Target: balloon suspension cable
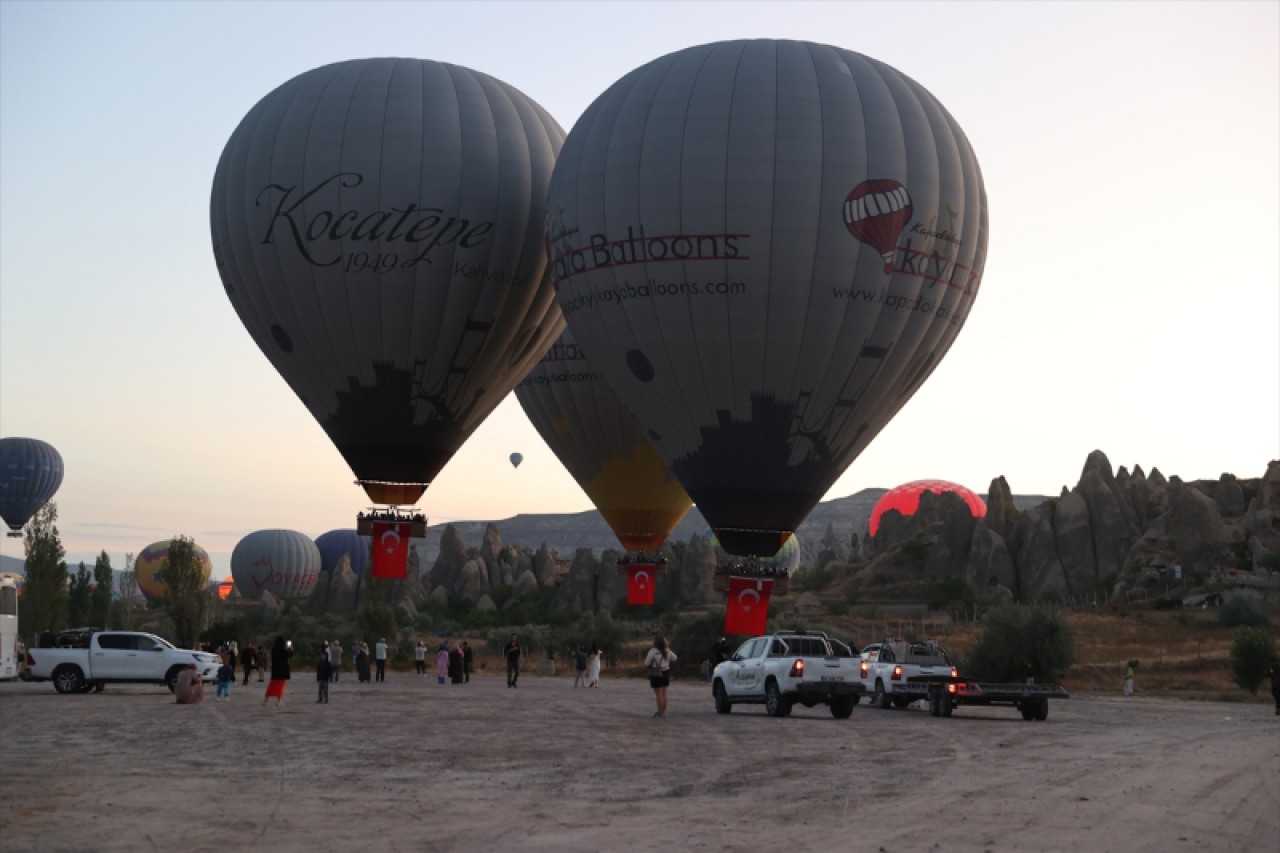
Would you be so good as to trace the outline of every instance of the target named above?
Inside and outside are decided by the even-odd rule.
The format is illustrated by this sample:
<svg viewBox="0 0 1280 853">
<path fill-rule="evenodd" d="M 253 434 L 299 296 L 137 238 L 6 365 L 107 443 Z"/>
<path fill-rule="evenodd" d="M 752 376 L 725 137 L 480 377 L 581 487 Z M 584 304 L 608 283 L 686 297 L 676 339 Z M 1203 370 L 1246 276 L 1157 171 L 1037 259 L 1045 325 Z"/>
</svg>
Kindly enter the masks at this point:
<svg viewBox="0 0 1280 853">
<path fill-rule="evenodd" d="M 718 563 L 714 573 L 718 575 L 725 575 L 737 577 L 760 578 L 785 578 L 789 577 L 790 570 L 761 562 L 756 556 L 747 556 L 732 559 L 724 562 Z"/>
</svg>

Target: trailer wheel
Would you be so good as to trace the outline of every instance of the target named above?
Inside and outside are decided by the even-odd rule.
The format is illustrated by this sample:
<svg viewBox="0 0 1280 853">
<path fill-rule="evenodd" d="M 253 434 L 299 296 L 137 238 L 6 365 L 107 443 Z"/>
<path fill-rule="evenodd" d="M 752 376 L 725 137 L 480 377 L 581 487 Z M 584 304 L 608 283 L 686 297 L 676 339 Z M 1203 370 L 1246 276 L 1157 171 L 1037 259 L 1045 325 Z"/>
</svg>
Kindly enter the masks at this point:
<svg viewBox="0 0 1280 853">
<path fill-rule="evenodd" d="M 98 681 L 94 683 L 94 693 L 100 693 L 104 692 L 105 688 L 105 682 Z"/>
<path fill-rule="evenodd" d="M 79 669 L 71 664 L 56 669 L 52 677 L 55 689 L 58 693 L 67 694 L 80 692 L 84 684 L 84 679 Z"/>
<path fill-rule="evenodd" d="M 715 703 L 715 709 L 718 714 L 729 714 L 732 708 L 732 704 L 728 699 L 725 689 L 722 682 L 717 680 L 713 687 L 713 695 Z"/>
<path fill-rule="evenodd" d="M 1027 702 L 1025 703 L 1019 703 L 1017 707 L 1021 714 L 1023 720 L 1029 721 L 1034 719 L 1035 713 L 1031 702 Z"/>
<path fill-rule="evenodd" d="M 856 699 L 856 697 L 836 697 L 831 699 L 829 707 L 833 718 L 838 719 L 848 719 L 851 715 Z"/>
<path fill-rule="evenodd" d="M 775 681 L 771 679 L 766 685 L 765 698 L 765 704 L 768 715 L 774 717 L 784 717 L 790 714 L 792 707 L 792 702 L 782 696 Z"/>
<path fill-rule="evenodd" d="M 1047 698 L 1040 697 L 1034 708 L 1034 716 L 1035 720 L 1040 721 L 1046 720 L 1048 716 L 1049 704 Z"/>
</svg>

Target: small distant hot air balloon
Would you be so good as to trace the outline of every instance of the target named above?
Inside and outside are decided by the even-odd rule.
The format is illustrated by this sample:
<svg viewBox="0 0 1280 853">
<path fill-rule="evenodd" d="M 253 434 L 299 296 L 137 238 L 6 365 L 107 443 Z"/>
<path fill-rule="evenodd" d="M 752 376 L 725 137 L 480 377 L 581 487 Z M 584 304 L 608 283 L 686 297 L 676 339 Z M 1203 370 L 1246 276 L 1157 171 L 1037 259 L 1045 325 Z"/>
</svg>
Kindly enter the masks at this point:
<svg viewBox="0 0 1280 853">
<path fill-rule="evenodd" d="M 140 552 L 136 559 L 134 568 L 136 581 L 139 589 L 147 600 L 160 600 L 167 594 L 168 590 L 163 573 L 166 567 L 171 539 L 150 544 Z M 203 577 L 202 583 L 207 585 L 212 574 L 212 565 L 209 555 L 202 547 L 195 545 L 193 549 L 195 558 L 201 569 Z"/>
<path fill-rule="evenodd" d="M 523 455 L 518 452 L 511 454 L 509 458 L 511 463 L 514 468 L 518 468 L 523 460 Z"/>
<path fill-rule="evenodd" d="M 869 523 L 869 531 L 872 538 L 877 534 L 882 516 L 890 510 L 895 510 L 904 516 L 912 516 L 919 507 L 920 497 L 923 492 L 932 492 L 936 494 L 953 493 L 963 499 L 974 518 L 983 518 L 987 511 L 986 503 L 976 494 L 965 487 L 948 481 L 936 480 L 921 480 L 907 483 L 894 488 L 882 495 L 873 508 Z"/>
<path fill-rule="evenodd" d="M 250 533 L 238 542 L 231 555 L 232 574 L 237 588 L 244 597 L 257 600 L 265 590 L 280 598 L 297 598 L 309 594 L 317 582 L 322 565 L 321 556 L 316 544 L 304 534 L 293 530 L 271 529 Z"/>
<path fill-rule="evenodd" d="M 226 601 L 234 589 L 234 582 L 232 576 L 227 576 L 219 583 L 217 592 L 220 600 Z"/>
<path fill-rule="evenodd" d="M 57 450 L 47 443 L 36 439 L 19 437 L 0 438 L 0 517 L 9 528 L 9 537 L 21 537 L 23 527 L 35 512 L 52 498 L 61 484 L 64 472 L 62 459 Z"/>
<path fill-rule="evenodd" d="M 351 529 L 340 529 L 327 532 L 316 538 L 315 543 L 321 555 L 321 571 L 327 574 L 331 574 L 345 555 L 348 559 L 351 570 L 355 575 L 362 575 L 369 567 L 371 559 L 371 537 L 362 535 Z"/>
<path fill-rule="evenodd" d="M 823 495 L 920 387 L 945 356 L 969 315 L 984 271 L 988 233 L 987 199 L 977 159 L 959 124 L 923 86 L 888 65 L 852 51 L 815 43 L 758 38 L 695 46 L 659 58 L 625 75 L 596 99 L 575 123 L 557 159 L 547 200 L 552 275 L 569 327 L 592 364 L 696 504 L 728 554 L 775 555 Z"/>
<path fill-rule="evenodd" d="M 246 115 L 225 146 L 214 176 L 210 208 L 214 257 L 227 295 L 254 341 L 325 430 L 374 504 L 414 504 L 464 441 L 540 358 L 564 325 L 547 273 L 544 230 L 546 189 L 564 133 L 548 113 L 520 91 L 488 75 L 448 63 L 406 58 L 367 58 L 334 63 L 302 73 L 265 96 Z"/>
</svg>

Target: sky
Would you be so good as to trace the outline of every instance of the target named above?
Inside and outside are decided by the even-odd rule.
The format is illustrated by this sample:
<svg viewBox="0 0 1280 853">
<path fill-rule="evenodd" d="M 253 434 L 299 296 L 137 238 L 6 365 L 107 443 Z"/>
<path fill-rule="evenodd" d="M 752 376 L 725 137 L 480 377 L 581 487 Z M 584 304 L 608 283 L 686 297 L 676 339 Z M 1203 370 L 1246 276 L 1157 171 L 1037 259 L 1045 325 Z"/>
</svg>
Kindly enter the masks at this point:
<svg viewBox="0 0 1280 853">
<path fill-rule="evenodd" d="M 737 38 L 788 38 L 832 44 L 885 61 L 931 90 L 965 130 L 982 167 L 991 215 L 987 266 L 971 316 L 947 357 L 911 401 L 832 487 L 827 499 L 924 478 L 952 479 L 984 494 L 993 476 L 1005 475 L 1015 493 L 1054 493 L 1076 482 L 1088 452 L 1103 449 L 1114 466 L 1138 464 L 1187 479 L 1260 476 L 1280 452 L 1280 2 L 427 3 L 423 2 L 77 2 L 0 0 L 0 436 L 35 436 L 59 448 L 67 474 L 55 498 L 69 565 L 107 550 L 115 567 L 153 541 L 187 534 L 210 552 L 221 577 L 237 540 L 257 529 L 286 527 L 312 535 L 349 526 L 368 502 L 325 434 L 252 342 L 223 292 L 210 250 L 209 191 L 221 149 L 245 113 L 265 94 L 303 71 L 352 57 L 401 56 L 446 61 L 488 73 L 524 91 L 569 130 L 594 98 L 631 69 L 686 46 Z M 470 438 L 417 505 L 434 522 L 588 510 L 592 504 L 547 448 L 511 395 Z M 0 554 L 22 558 L 21 539 L 2 539 Z"/>
</svg>

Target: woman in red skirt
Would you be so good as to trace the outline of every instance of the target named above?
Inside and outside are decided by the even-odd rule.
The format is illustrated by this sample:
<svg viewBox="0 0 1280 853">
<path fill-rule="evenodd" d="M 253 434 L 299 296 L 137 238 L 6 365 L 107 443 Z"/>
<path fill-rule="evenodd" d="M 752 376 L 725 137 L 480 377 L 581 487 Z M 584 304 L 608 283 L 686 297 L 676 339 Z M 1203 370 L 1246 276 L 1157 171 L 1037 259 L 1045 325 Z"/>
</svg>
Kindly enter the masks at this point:
<svg viewBox="0 0 1280 853">
<path fill-rule="evenodd" d="M 292 653 L 292 644 L 285 641 L 283 637 L 278 635 L 275 640 L 270 653 L 271 667 L 271 677 L 263 703 L 264 707 L 270 698 L 275 697 L 277 708 L 283 699 L 286 683 L 291 678 L 289 659 Z"/>
</svg>

